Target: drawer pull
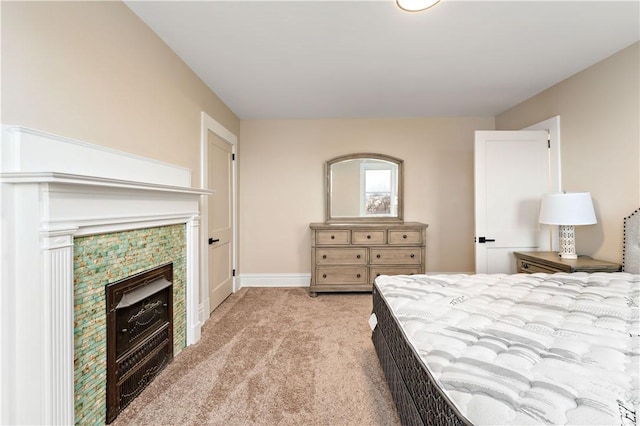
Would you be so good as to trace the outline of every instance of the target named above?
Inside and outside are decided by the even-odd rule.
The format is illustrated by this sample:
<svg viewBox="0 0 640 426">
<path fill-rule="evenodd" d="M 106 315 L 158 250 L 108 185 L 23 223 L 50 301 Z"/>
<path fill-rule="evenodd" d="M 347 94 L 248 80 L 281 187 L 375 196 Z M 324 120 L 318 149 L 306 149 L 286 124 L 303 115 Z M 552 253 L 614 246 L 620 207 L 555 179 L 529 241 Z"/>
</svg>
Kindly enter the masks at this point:
<svg viewBox="0 0 640 426">
<path fill-rule="evenodd" d="M 382 255 L 378 254 L 376 256 L 378 259 L 382 257 L 380 256 Z"/>
<path fill-rule="evenodd" d="M 522 263 L 522 268 L 525 269 L 529 269 L 530 265 L 527 263 Z"/>
<path fill-rule="evenodd" d="M 322 277 L 324 278 L 327 278 L 327 275 L 325 274 L 324 273 Z"/>
<path fill-rule="evenodd" d="M 335 235 L 331 235 L 331 237 L 330 237 L 332 240 L 335 239 Z"/>
<path fill-rule="evenodd" d="M 358 259 L 362 258 L 361 257 L 361 255 L 359 254 L 355 257 Z"/>
<path fill-rule="evenodd" d="M 405 233 L 403 236 L 403 239 L 407 239 L 407 235 Z"/>
<path fill-rule="evenodd" d="M 361 276 L 361 274 L 359 273 L 355 276 L 358 278 L 362 277 Z"/>
<path fill-rule="evenodd" d="M 328 257 L 325 255 L 323 255 L 322 258 L 325 259 Z"/>
<path fill-rule="evenodd" d="M 412 253 L 410 256 L 411 258 L 415 258 L 415 254 Z"/>
<path fill-rule="evenodd" d="M 367 239 L 371 239 L 371 235 L 367 235 Z"/>
</svg>

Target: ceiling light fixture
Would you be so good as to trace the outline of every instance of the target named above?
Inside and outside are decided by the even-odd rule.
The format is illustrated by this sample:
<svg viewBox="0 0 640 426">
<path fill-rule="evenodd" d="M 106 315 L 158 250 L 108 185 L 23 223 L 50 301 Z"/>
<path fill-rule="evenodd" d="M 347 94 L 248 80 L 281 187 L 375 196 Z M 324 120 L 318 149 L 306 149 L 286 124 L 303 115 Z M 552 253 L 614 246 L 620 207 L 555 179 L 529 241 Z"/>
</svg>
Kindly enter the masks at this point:
<svg viewBox="0 0 640 426">
<path fill-rule="evenodd" d="M 437 4 L 441 0 L 396 0 L 397 6 L 406 11 L 412 12 L 416 12 L 420 11 L 425 10 Z"/>
</svg>

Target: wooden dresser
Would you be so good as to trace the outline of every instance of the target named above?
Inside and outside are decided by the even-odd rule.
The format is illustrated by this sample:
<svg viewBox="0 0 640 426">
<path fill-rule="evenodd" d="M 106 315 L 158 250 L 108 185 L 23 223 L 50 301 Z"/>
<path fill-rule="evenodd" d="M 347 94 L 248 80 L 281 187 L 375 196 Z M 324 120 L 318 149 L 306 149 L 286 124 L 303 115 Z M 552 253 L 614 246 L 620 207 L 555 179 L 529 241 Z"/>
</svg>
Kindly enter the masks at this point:
<svg viewBox="0 0 640 426">
<path fill-rule="evenodd" d="M 354 224 L 311 223 L 311 258 L 312 264 L 310 294 L 313 298 L 320 292 L 371 291 L 374 279 L 379 275 L 416 274 L 425 273 L 425 255 L 426 229 L 428 225 L 415 222 L 379 223 L 367 222 Z"/>
</svg>

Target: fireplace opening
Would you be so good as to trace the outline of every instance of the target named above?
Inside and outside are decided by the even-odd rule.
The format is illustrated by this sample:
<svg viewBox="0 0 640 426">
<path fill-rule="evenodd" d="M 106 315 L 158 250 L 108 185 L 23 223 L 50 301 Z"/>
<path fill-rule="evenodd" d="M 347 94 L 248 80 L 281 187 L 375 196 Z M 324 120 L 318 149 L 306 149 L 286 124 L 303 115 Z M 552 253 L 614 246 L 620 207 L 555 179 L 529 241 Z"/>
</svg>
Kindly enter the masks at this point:
<svg viewBox="0 0 640 426">
<path fill-rule="evenodd" d="M 124 279 L 106 286 L 107 316 L 107 423 L 111 423 L 126 406 L 139 395 L 142 391 L 173 358 L 173 264 L 169 263 Z"/>
</svg>

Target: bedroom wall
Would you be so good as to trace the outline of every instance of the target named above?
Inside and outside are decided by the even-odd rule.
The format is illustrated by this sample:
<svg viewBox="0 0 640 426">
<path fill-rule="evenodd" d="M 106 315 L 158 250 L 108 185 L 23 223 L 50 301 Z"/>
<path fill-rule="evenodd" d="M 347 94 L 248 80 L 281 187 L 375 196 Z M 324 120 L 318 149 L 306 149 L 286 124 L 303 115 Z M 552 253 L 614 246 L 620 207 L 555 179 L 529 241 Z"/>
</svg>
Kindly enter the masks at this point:
<svg viewBox="0 0 640 426">
<path fill-rule="evenodd" d="M 518 129 L 560 114 L 562 179 L 563 190 L 569 192 L 590 191 L 593 199 L 598 225 L 576 227 L 576 244 L 578 253 L 609 261 L 620 262 L 622 258 L 623 218 L 640 206 L 640 42 L 635 44 L 555 85 L 534 97 L 496 116 L 496 130 Z"/>
<path fill-rule="evenodd" d="M 83 2 L 2 2 L 2 101 L 1 120 L 3 124 L 20 125 L 180 165 L 192 169 L 192 186 L 199 186 L 200 162 L 200 112 L 205 111 L 234 134 L 239 133 L 239 119 L 182 61 L 164 42 L 122 2 L 87 1 Z"/>
<path fill-rule="evenodd" d="M 310 239 L 309 222 L 324 222 L 324 161 L 337 156 L 359 152 L 377 152 L 401 158 L 405 161 L 405 220 L 428 223 L 426 266 L 427 271 L 474 271 L 473 220 L 473 143 L 475 130 L 493 130 L 494 117 L 473 118 L 360 119 L 310 120 L 241 120 L 242 152 L 240 158 L 240 203 L 242 210 L 239 225 L 241 229 L 240 242 L 241 274 L 310 273 Z"/>
</svg>

